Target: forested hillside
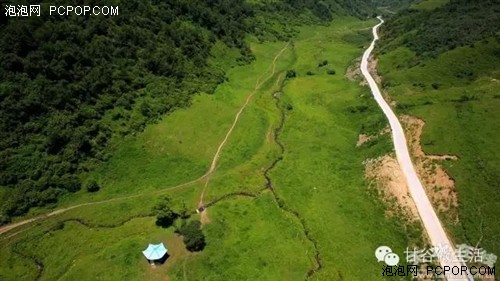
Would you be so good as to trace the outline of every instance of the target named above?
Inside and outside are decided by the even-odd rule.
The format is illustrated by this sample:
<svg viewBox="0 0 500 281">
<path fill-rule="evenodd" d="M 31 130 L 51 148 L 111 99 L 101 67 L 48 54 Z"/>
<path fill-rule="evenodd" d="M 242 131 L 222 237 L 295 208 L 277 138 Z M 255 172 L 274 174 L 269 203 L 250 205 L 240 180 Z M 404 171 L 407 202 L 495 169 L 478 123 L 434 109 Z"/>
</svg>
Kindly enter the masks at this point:
<svg viewBox="0 0 500 281">
<path fill-rule="evenodd" d="M 480 40 L 494 36 L 499 37 L 498 31 L 500 30 L 500 2 L 495 0 L 474 1 L 472 0 L 453 0 L 447 4 L 432 10 L 411 8 L 406 10 L 389 20 L 382 30 L 383 40 L 381 45 L 383 49 L 393 49 L 402 45 L 407 47 L 413 51 L 420 57 L 435 57 L 442 53 L 455 48 L 467 45 L 472 45 Z"/>
<path fill-rule="evenodd" d="M 12 216 L 21 215 L 32 207 L 55 203 L 59 195 L 80 190 L 87 180 L 81 174 L 92 169 L 97 162 L 107 160 L 110 152 L 107 148 L 110 140 L 139 132 L 146 124 L 179 107 L 187 106 L 193 94 L 199 92 L 211 93 L 224 79 L 224 70 L 209 63 L 213 45 L 220 41 L 229 48 L 238 49 L 241 55 L 234 62 L 242 64 L 252 62 L 253 56 L 245 40 L 246 36 L 255 35 L 261 40 L 288 39 L 293 33 L 293 24 L 300 24 L 300 19 L 328 22 L 338 15 L 354 15 L 360 17 L 371 15 L 371 1 L 311 1 L 275 1 L 250 4 L 243 0 L 226 0 L 204 1 L 183 0 L 162 2 L 152 1 L 115 1 L 120 11 L 119 16 L 50 16 L 46 13 L 40 17 L 2 18 L 0 24 L 0 191 L 1 211 L 0 224 L 8 222 Z M 95 182 L 91 183 L 88 191 L 96 191 Z M 262 15 L 272 15 L 268 20 Z"/>
</svg>

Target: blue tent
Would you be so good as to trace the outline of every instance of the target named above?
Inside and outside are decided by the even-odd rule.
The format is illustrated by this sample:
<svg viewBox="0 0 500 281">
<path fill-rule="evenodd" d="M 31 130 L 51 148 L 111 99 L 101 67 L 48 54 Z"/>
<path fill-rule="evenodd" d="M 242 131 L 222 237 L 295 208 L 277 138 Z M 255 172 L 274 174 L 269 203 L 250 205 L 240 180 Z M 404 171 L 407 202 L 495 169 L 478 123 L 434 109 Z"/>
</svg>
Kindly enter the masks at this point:
<svg viewBox="0 0 500 281">
<path fill-rule="evenodd" d="M 146 250 L 143 251 L 143 253 L 146 258 L 147 259 L 151 261 L 156 260 L 162 259 L 164 257 L 168 250 L 167 249 L 162 242 L 159 244 L 149 244 Z"/>
</svg>

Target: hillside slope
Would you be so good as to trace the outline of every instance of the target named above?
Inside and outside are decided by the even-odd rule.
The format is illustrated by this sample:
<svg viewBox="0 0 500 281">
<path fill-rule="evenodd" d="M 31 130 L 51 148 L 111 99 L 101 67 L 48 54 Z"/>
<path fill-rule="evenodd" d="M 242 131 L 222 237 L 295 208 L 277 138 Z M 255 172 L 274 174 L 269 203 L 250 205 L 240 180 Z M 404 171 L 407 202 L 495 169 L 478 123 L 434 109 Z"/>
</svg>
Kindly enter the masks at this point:
<svg viewBox="0 0 500 281">
<path fill-rule="evenodd" d="M 421 142 L 425 153 L 441 155 L 447 154 L 456 155 L 460 159 L 456 161 L 434 162 L 444 166 L 454 181 L 459 205 L 440 214 L 458 244 L 463 243 L 474 245 L 478 243 L 489 252 L 500 253 L 500 242 L 496 236 L 500 230 L 497 219 L 499 215 L 498 203 L 500 199 L 500 153 L 497 149 L 500 145 L 498 134 L 500 127 L 497 121 L 500 117 L 500 97 L 498 92 L 500 71 L 500 3 L 496 1 L 478 1 L 458 0 L 446 1 L 428 0 L 389 19 L 386 26 L 382 30 L 382 38 L 378 52 L 379 60 L 378 68 L 386 92 L 395 103 L 398 113 L 416 116 L 424 120 L 425 124 Z M 437 183 L 433 190 L 439 190 L 443 187 Z M 441 200 L 450 200 L 446 196 Z"/>
<path fill-rule="evenodd" d="M 109 147 L 112 141 L 142 131 L 147 124 L 178 108 L 188 106 L 192 95 L 199 92 L 210 93 L 225 79 L 225 70 L 232 65 L 249 63 L 254 58 L 244 38 L 255 35 L 262 41 L 279 39 L 286 40 L 294 35 L 294 26 L 307 22 L 328 22 L 338 15 L 367 16 L 371 7 L 366 0 L 351 1 L 333 0 L 324 2 L 310 1 L 263 1 L 251 4 L 240 0 L 194 1 L 186 0 L 168 4 L 151 1 L 118 1 L 120 15 L 107 17 L 73 16 L 48 16 L 47 6 L 42 5 L 42 17 L 0 18 L 0 203 L 0 224 L 9 222 L 12 216 L 22 215 L 32 207 L 56 203 L 61 195 L 76 192 L 88 181 L 94 182 L 85 175 L 99 163 L 108 159 L 111 151 Z M 224 58 L 215 58 L 214 52 L 225 53 Z"/>
</svg>

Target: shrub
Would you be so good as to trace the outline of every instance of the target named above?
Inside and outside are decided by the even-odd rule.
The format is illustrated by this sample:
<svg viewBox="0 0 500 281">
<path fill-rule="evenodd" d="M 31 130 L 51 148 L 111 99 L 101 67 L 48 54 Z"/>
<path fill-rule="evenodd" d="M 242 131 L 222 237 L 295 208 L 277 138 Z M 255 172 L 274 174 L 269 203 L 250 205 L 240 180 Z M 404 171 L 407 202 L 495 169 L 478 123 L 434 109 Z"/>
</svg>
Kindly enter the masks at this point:
<svg viewBox="0 0 500 281">
<path fill-rule="evenodd" d="M 182 205 L 181 210 L 180 208 L 179 214 L 180 218 L 185 219 L 189 218 L 190 216 L 190 214 L 186 206 L 185 202 L 183 202 Z"/>
<path fill-rule="evenodd" d="M 177 214 L 173 212 L 169 207 L 168 209 L 162 210 L 159 211 L 156 218 L 156 225 L 165 228 L 170 227 L 174 222 L 177 217 Z"/>
<path fill-rule="evenodd" d="M 171 201 L 169 197 L 163 197 L 160 202 L 157 203 L 153 209 L 156 213 L 156 225 L 165 228 L 170 227 L 179 216 L 177 213 L 172 210 L 171 205 Z"/>
<path fill-rule="evenodd" d="M 81 184 L 79 179 L 76 175 L 72 174 L 64 174 L 64 175 L 60 177 L 57 181 L 58 187 L 65 189 L 71 192 L 75 192 L 81 189 Z"/>
<path fill-rule="evenodd" d="M 328 75 L 335 75 L 336 73 L 336 71 L 332 69 L 329 69 L 327 72 Z"/>
<path fill-rule="evenodd" d="M 201 229 L 201 223 L 198 221 L 191 221 L 188 223 L 182 225 L 178 232 L 179 234 L 183 236 L 183 240 L 186 246 L 189 251 L 199 251 L 203 250 L 206 244 L 204 235 Z"/>
<path fill-rule="evenodd" d="M 307 73 L 306 74 L 310 76 L 314 75 L 315 74 L 311 71 L 307 71 Z"/>
<path fill-rule="evenodd" d="M 10 216 L 9 216 L 5 214 L 0 214 L 0 226 L 3 225 L 7 224 L 11 222 L 11 220 Z"/>
<path fill-rule="evenodd" d="M 328 61 L 326 60 L 324 60 L 318 64 L 318 67 L 322 67 L 328 65 Z"/>
<path fill-rule="evenodd" d="M 96 192 L 100 190 L 100 186 L 98 184 L 95 180 L 91 180 L 87 183 L 86 188 L 86 190 L 91 193 Z"/>
<path fill-rule="evenodd" d="M 50 229 L 52 231 L 56 231 L 64 229 L 65 225 L 66 224 L 62 221 L 58 221 L 57 223 L 53 225 Z"/>
<path fill-rule="evenodd" d="M 296 72 L 293 70 L 287 70 L 286 74 L 286 78 L 292 78 L 296 77 Z"/>
<path fill-rule="evenodd" d="M 464 94 L 457 100 L 456 101 L 461 103 L 463 102 L 474 101 L 479 99 L 474 95 Z"/>
<path fill-rule="evenodd" d="M 150 104 L 147 102 L 145 101 L 141 103 L 140 107 L 140 111 L 143 116 L 148 117 L 152 117 L 153 113 L 153 111 Z"/>
</svg>

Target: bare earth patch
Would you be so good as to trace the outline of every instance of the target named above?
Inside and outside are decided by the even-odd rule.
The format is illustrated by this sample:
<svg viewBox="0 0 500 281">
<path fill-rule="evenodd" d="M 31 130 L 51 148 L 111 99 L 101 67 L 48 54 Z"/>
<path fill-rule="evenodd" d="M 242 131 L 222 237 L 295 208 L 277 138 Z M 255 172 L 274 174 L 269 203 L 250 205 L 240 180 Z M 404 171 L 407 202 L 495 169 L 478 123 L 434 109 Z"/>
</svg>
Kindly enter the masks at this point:
<svg viewBox="0 0 500 281">
<path fill-rule="evenodd" d="M 401 213 L 410 221 L 418 220 L 419 216 L 415 205 L 409 193 L 408 187 L 403 173 L 395 157 L 387 155 L 374 159 L 369 159 L 364 162 L 365 166 L 365 173 L 367 178 L 376 183 L 378 194 L 389 204 L 395 203 L 396 210 L 392 208 L 386 213 L 389 215 L 398 215 Z"/>
<path fill-rule="evenodd" d="M 422 149 L 420 142 L 423 128 L 425 124 L 423 120 L 411 116 L 403 115 L 400 119 L 405 129 L 409 147 L 416 168 L 422 182 L 430 199 L 437 211 L 446 214 L 453 221 L 458 222 L 458 216 L 457 212 L 458 202 L 454 180 L 450 177 L 439 163 L 442 161 L 455 161 L 459 159 L 455 156 L 449 155 L 426 155 Z M 375 159 L 368 159 L 364 162 L 365 166 L 365 175 L 370 181 L 375 182 L 380 195 L 390 205 L 392 210 L 388 211 L 388 215 L 393 215 L 403 212 L 410 221 L 418 219 L 418 213 L 414 203 L 410 196 L 404 175 L 395 157 L 391 155 L 385 155 Z M 377 135 L 372 136 L 360 135 L 358 139 L 358 146 L 369 140 L 377 137 Z"/>
<path fill-rule="evenodd" d="M 365 143 L 369 141 L 374 137 L 369 135 L 364 134 L 360 134 L 358 137 L 358 140 L 356 146 L 359 147 L 363 145 Z"/>
<path fill-rule="evenodd" d="M 359 81 L 360 86 L 367 86 L 368 84 L 364 78 L 361 72 L 360 66 L 361 58 L 357 58 L 352 65 L 351 65 L 347 68 L 345 76 L 348 80 L 353 81 Z M 377 67 L 378 59 L 375 59 L 373 56 L 369 58 L 368 65 L 369 72 L 370 72 L 372 76 L 379 85 L 381 84 L 382 80 L 380 76 L 377 71 Z M 384 93 L 384 97 L 389 101 L 387 93 Z"/>
<path fill-rule="evenodd" d="M 367 84 L 363 77 L 361 73 L 360 66 L 360 64 L 361 58 L 357 58 L 352 65 L 351 65 L 347 68 L 345 76 L 348 80 L 353 81 L 359 81 L 361 85 L 367 85 Z"/>
<path fill-rule="evenodd" d="M 208 216 L 207 209 L 204 209 L 200 214 L 200 221 L 202 225 L 203 225 L 207 224 L 211 222 Z"/>
<path fill-rule="evenodd" d="M 268 143 L 268 144 L 272 142 L 272 126 L 271 124 L 266 135 L 266 143 Z"/>
<path fill-rule="evenodd" d="M 407 138 L 411 154 L 414 158 L 416 168 L 428 195 L 435 208 L 440 212 L 445 212 L 450 215 L 457 220 L 456 208 L 458 207 L 458 200 L 454 180 L 450 177 L 439 163 L 441 161 L 455 161 L 459 159 L 455 156 L 451 155 L 426 155 L 422 149 L 421 144 L 421 136 L 425 122 L 417 117 L 404 115 L 400 118 L 407 133 Z"/>
<path fill-rule="evenodd" d="M 374 135 L 360 134 L 358 136 L 358 140 L 356 144 L 356 147 L 359 147 L 377 137 L 391 132 L 389 126 L 387 126 L 382 130 L 380 131 L 378 135 Z"/>
</svg>

